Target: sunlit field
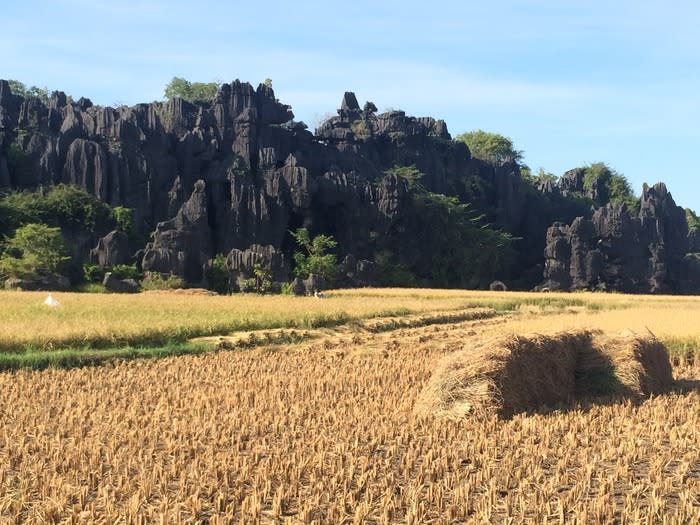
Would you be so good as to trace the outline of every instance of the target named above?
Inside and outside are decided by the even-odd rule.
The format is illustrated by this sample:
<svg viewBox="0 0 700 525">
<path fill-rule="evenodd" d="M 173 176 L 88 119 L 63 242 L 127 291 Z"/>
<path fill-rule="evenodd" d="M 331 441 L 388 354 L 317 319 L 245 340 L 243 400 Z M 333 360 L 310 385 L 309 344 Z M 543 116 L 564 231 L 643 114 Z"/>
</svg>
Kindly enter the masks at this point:
<svg viewBox="0 0 700 525">
<path fill-rule="evenodd" d="M 182 340 L 190 337 L 264 328 L 326 326 L 381 315 L 397 315 L 435 310 L 452 310 L 471 305 L 469 298 L 462 295 L 428 295 L 421 297 L 399 295 L 387 296 L 341 295 L 320 300 L 313 297 L 243 294 L 227 296 L 190 295 L 152 292 L 132 295 L 104 294 L 53 293 L 62 306 L 48 309 L 43 303 L 47 294 L 38 292 L 1 292 L 0 297 L 0 349 L 49 348 L 63 348 L 73 346 L 107 346 L 125 343 L 157 343 Z"/>
<path fill-rule="evenodd" d="M 332 291 L 326 299 L 246 296 L 221 297 L 145 294 L 130 296 L 55 294 L 62 304 L 53 310 L 41 304 L 46 294 L 0 293 L 0 343 L 6 352 L 23 353 L 64 347 L 79 352 L 147 341 L 152 333 L 166 334 L 160 342 L 212 335 L 207 352 L 154 359 L 112 359 L 99 366 L 39 370 L 21 369 L 0 374 L 0 523 L 199 523 L 346 524 L 561 523 L 682 524 L 698 522 L 700 507 L 700 298 L 598 294 L 544 294 L 419 290 L 366 290 Z M 670 347 L 675 381 L 673 392 L 637 402 L 620 399 L 601 403 L 583 402 L 567 407 L 541 408 L 506 419 L 488 416 L 454 420 L 414 415 L 416 401 L 438 363 L 447 355 L 499 334 L 562 331 L 582 328 L 653 333 Z M 269 334 L 278 329 L 308 331 L 313 337 L 295 341 L 277 340 Z"/>
</svg>

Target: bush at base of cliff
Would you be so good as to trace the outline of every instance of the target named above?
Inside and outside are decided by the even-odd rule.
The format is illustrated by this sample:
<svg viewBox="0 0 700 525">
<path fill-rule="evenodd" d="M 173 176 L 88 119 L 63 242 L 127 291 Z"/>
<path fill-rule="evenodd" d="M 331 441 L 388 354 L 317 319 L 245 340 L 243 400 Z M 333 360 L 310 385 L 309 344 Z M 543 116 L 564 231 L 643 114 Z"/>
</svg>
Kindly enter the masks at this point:
<svg viewBox="0 0 700 525">
<path fill-rule="evenodd" d="M 180 277 L 173 275 L 164 276 L 159 273 L 150 272 L 152 273 L 147 273 L 141 282 L 141 288 L 145 291 L 182 289 L 186 287 L 185 281 Z"/>
<path fill-rule="evenodd" d="M 221 295 L 230 293 L 231 291 L 229 283 L 229 273 L 226 264 L 226 256 L 222 254 L 218 254 L 214 259 L 212 259 L 206 273 L 207 280 L 209 289 L 214 291 Z"/>
<path fill-rule="evenodd" d="M 135 264 L 129 265 L 123 264 L 113 266 L 109 271 L 110 271 L 116 279 L 124 280 L 122 279 L 129 279 L 140 280 L 143 276 L 141 272 L 138 269 Z"/>
<path fill-rule="evenodd" d="M 253 277 L 244 280 L 241 287 L 241 291 L 246 292 L 253 292 L 261 294 L 271 293 L 272 289 L 272 276 L 270 270 L 263 268 L 260 264 L 255 264 L 253 270 Z"/>
<path fill-rule="evenodd" d="M 294 272 L 295 276 L 304 279 L 308 278 L 310 274 L 316 275 L 329 283 L 333 283 L 338 272 L 338 268 L 336 255 L 328 252 L 337 246 L 337 243 L 332 236 L 322 235 L 318 235 L 311 239 L 307 228 L 299 228 L 292 234 L 298 246 L 303 249 L 306 253 L 300 252 L 295 252 L 293 256 L 295 264 Z"/>
<path fill-rule="evenodd" d="M 64 241 L 59 228 L 52 228 L 43 224 L 30 223 L 18 228 L 13 236 L 7 240 L 3 248 L 3 252 L 0 256 L 0 276 L 4 277 L 31 278 L 53 274 L 60 274 L 64 270 L 69 259 L 65 254 L 66 250 Z"/>
<path fill-rule="evenodd" d="M 86 283 L 93 283 L 91 284 L 101 283 L 103 280 L 107 269 L 97 264 L 83 264 L 83 277 Z"/>
</svg>

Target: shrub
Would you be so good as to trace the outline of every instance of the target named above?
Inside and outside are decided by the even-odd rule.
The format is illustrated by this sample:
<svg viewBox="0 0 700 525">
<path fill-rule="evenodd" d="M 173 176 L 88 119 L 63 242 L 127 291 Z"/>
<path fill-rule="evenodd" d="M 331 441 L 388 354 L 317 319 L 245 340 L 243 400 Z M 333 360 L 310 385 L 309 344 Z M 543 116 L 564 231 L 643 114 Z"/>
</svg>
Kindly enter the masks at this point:
<svg viewBox="0 0 700 525">
<path fill-rule="evenodd" d="M 185 288 L 186 285 L 183 279 L 175 275 L 170 274 L 165 277 L 159 273 L 150 272 L 146 275 L 141 282 L 142 290 L 148 291 L 151 290 L 168 290 Z"/>
<path fill-rule="evenodd" d="M 141 272 L 137 268 L 135 264 L 129 265 L 123 264 L 113 266 L 110 270 L 109 270 L 115 278 L 120 279 L 129 279 L 140 280 L 142 276 Z"/>
<path fill-rule="evenodd" d="M 165 98 L 169 100 L 175 98 L 180 98 L 191 101 L 201 101 L 208 100 L 214 97 L 220 85 L 215 82 L 206 83 L 198 82 L 191 82 L 181 77 L 174 77 L 166 87 L 164 94 Z"/>
<path fill-rule="evenodd" d="M 132 209 L 120 206 L 116 206 L 110 210 L 110 217 L 114 224 L 116 230 L 125 234 L 130 238 L 134 236 L 136 232 L 134 222 L 133 211 Z"/>
<path fill-rule="evenodd" d="M 523 160 L 523 151 L 515 149 L 511 139 L 500 134 L 487 132 L 482 130 L 476 130 L 458 135 L 454 140 L 463 142 L 467 145 L 473 157 L 497 164 L 505 162 L 519 162 Z"/>
<path fill-rule="evenodd" d="M 84 293 L 106 293 L 106 288 L 100 283 L 92 282 L 88 282 L 81 285 L 77 287 L 77 291 Z"/>
<path fill-rule="evenodd" d="M 700 220 L 694 211 L 688 208 L 684 209 L 689 232 L 693 232 L 697 230 L 700 225 Z"/>
<path fill-rule="evenodd" d="M 209 284 L 209 288 L 219 294 L 226 294 L 230 293 L 229 278 L 229 273 L 226 264 L 226 256 L 222 254 L 218 254 L 211 262 L 209 267 L 207 270 L 207 280 Z"/>
<path fill-rule="evenodd" d="M 415 189 L 421 182 L 424 175 L 415 165 L 405 166 L 396 165 L 385 171 L 385 174 L 398 176 L 406 181 L 410 189 Z"/>
<path fill-rule="evenodd" d="M 62 184 L 51 188 L 34 192 L 20 191 L 9 193 L 2 198 L 2 205 L 10 211 L 11 220 L 15 227 L 26 223 L 41 223 L 64 228 L 86 230 L 93 233 L 99 230 L 105 230 L 110 222 L 110 211 L 108 206 L 100 201 L 95 197 L 76 186 Z"/>
<path fill-rule="evenodd" d="M 638 200 L 634 195 L 628 180 L 625 176 L 601 162 L 597 162 L 584 167 L 584 179 L 583 183 L 585 192 L 590 194 L 595 182 L 598 189 L 597 204 L 602 205 L 608 202 L 619 203 L 625 204 L 630 212 L 634 212 L 637 208 Z"/>
<path fill-rule="evenodd" d="M 18 228 L 15 233 L 5 244 L 4 252 L 0 258 L 0 275 L 16 277 L 33 277 L 41 275 L 60 273 L 64 270 L 69 258 L 65 256 L 66 250 L 63 238 L 59 228 L 52 228 L 44 224 L 30 223 Z"/>
<path fill-rule="evenodd" d="M 88 263 L 83 265 L 83 274 L 84 278 L 87 283 L 100 283 L 103 281 L 106 271 L 106 269 L 99 265 L 95 264 L 90 264 Z"/>
<path fill-rule="evenodd" d="M 295 252 L 293 257 L 295 262 L 295 267 L 294 272 L 296 277 L 307 278 L 311 273 L 320 277 L 329 283 L 333 282 L 338 269 L 336 255 L 327 252 L 337 246 L 337 243 L 332 236 L 322 235 L 318 235 L 311 239 L 307 228 L 298 228 L 292 235 L 299 247 L 303 248 L 307 253 Z"/>
<path fill-rule="evenodd" d="M 258 264 L 255 264 L 253 270 L 253 277 L 244 280 L 242 286 L 242 291 L 247 292 L 256 292 L 262 294 L 269 293 L 272 289 L 272 278 L 271 271 Z"/>
</svg>

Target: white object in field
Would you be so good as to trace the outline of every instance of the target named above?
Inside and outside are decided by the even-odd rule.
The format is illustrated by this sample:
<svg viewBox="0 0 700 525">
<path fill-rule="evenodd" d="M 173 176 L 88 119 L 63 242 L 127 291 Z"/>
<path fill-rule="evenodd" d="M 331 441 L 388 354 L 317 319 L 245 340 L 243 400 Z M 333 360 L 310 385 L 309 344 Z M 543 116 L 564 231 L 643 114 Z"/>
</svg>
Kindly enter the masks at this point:
<svg viewBox="0 0 700 525">
<path fill-rule="evenodd" d="M 49 294 L 47 298 L 44 300 L 44 304 L 50 307 L 55 307 L 60 306 L 60 302 L 54 298 L 53 298 L 51 294 Z"/>
<path fill-rule="evenodd" d="M 325 294 L 322 292 L 320 292 L 317 290 L 314 291 L 314 296 L 319 299 L 324 298 L 325 298 Z"/>
</svg>

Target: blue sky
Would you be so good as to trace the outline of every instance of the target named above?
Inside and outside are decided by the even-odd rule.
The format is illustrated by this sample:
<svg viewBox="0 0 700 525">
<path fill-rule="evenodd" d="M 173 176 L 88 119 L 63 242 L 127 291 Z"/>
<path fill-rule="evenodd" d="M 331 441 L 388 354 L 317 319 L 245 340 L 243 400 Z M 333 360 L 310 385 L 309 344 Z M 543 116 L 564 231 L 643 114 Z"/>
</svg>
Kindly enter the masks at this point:
<svg viewBox="0 0 700 525">
<path fill-rule="evenodd" d="M 174 75 L 197 81 L 229 81 L 238 78 L 256 85 L 269 76 L 279 100 L 292 106 L 297 118 L 312 126 L 326 114 L 335 112 L 346 89 L 354 91 L 361 103 L 371 99 L 379 109 L 398 108 L 412 115 L 442 117 L 453 135 L 479 128 L 510 136 L 533 170 L 541 167 L 556 174 L 587 163 L 603 161 L 628 177 L 637 195 L 643 183 L 666 182 L 678 204 L 700 211 L 700 188 L 696 155 L 700 139 L 700 4 L 688 1 L 559 1 L 547 0 L 443 1 L 269 1 L 264 2 L 153 0 L 3 0 L 0 16 L 0 76 L 55 89 L 105 105 L 130 104 L 161 99 L 164 87 Z"/>
</svg>

